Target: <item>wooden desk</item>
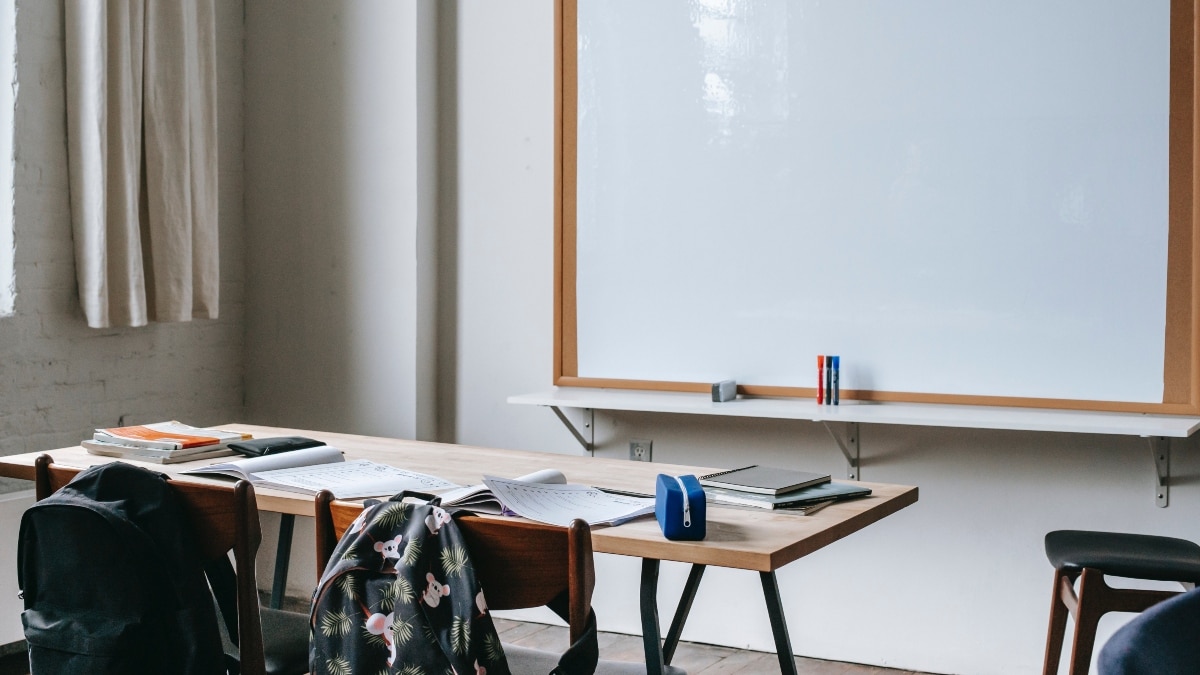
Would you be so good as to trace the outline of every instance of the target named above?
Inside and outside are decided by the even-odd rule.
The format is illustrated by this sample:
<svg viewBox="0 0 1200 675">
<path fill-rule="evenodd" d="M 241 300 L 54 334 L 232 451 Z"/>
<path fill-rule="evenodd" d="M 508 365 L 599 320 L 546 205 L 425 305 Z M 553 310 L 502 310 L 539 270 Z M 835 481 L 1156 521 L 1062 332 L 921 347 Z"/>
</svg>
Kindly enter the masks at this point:
<svg viewBox="0 0 1200 675">
<path fill-rule="evenodd" d="M 592 533 L 593 549 L 600 552 L 643 558 L 641 601 L 643 630 L 649 673 L 662 672 L 656 665 L 670 660 L 705 567 L 711 565 L 760 572 L 783 673 L 796 672 L 774 571 L 917 501 L 917 487 L 862 482 L 873 491 L 870 497 L 831 505 L 810 516 L 710 505 L 707 516 L 707 539 L 699 542 L 675 542 L 664 539 L 654 518 L 639 519 L 617 527 L 596 527 Z M 719 469 L 475 447 L 229 423 L 220 427 L 249 432 L 257 438 L 298 435 L 319 439 L 344 451 L 347 459 L 368 459 L 442 477 L 463 485 L 480 483 L 483 473 L 512 477 L 547 468 L 561 469 L 569 482 L 653 494 L 657 473 L 700 474 Z M 659 563 L 662 559 L 690 563 L 693 567 L 664 646 L 660 639 L 656 597 Z M 256 487 L 259 509 L 284 514 L 313 516 L 313 499 L 308 495 Z M 0 475 L 33 480 L 33 460 L 43 452 L 0 457 Z M 114 460 L 89 454 L 81 446 L 48 451 L 57 463 L 81 468 Z M 171 475 L 199 465 L 226 462 L 227 458 L 171 465 L 142 464 Z M 221 479 L 178 476 L 195 482 L 217 482 Z"/>
</svg>

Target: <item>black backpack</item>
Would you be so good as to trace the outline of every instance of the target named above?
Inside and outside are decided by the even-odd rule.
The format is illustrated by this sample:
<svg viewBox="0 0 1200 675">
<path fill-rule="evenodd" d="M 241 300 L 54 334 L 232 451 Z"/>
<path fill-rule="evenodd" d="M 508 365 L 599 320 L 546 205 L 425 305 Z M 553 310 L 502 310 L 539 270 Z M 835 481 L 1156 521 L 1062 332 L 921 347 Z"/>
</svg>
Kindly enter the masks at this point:
<svg viewBox="0 0 1200 675">
<path fill-rule="evenodd" d="M 83 470 L 65 487 L 29 508 L 22 517 L 18 543 L 18 579 L 25 608 L 22 616 L 32 674 L 67 673 L 74 675 L 224 675 L 227 670 L 216 613 L 189 519 L 182 503 L 163 475 L 117 461 Z"/>
</svg>

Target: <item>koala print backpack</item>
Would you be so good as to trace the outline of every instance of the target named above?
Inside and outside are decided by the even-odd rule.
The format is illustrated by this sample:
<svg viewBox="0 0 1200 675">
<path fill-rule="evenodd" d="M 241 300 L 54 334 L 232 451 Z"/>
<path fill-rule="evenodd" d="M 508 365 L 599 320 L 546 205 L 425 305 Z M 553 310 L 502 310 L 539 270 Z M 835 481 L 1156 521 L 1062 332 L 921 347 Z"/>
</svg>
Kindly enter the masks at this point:
<svg viewBox="0 0 1200 675">
<path fill-rule="evenodd" d="M 448 512 L 435 505 L 404 503 L 396 499 L 378 503 L 371 501 L 341 538 L 314 593 L 311 613 L 310 670 L 313 675 L 506 675 L 510 672 L 497 634 L 472 567 L 465 542 Z"/>
</svg>

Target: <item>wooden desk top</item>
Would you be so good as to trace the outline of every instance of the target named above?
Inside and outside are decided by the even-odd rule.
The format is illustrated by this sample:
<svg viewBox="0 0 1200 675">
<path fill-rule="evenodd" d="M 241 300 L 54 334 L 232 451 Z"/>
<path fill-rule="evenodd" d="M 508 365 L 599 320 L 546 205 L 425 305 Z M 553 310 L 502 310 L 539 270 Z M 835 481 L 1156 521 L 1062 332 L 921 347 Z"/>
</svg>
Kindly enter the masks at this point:
<svg viewBox="0 0 1200 675">
<path fill-rule="evenodd" d="M 640 519 L 615 527 L 595 527 L 592 533 L 593 549 L 599 552 L 770 572 L 917 502 L 917 487 L 872 483 L 860 483 L 872 489 L 871 497 L 834 504 L 808 516 L 791 513 L 709 504 L 706 540 L 698 542 L 666 541 L 653 517 Z M 484 472 L 509 478 L 552 467 L 563 472 L 569 482 L 653 494 L 657 473 L 700 475 L 720 469 L 467 446 L 229 423 L 219 427 L 247 431 L 257 438 L 298 435 L 319 439 L 344 451 L 347 459 L 367 459 L 437 476 L 464 485 L 479 484 Z M 260 510 L 313 516 L 313 499 L 308 495 L 264 488 L 255 488 Z M 115 460 L 90 454 L 79 446 L 49 451 L 56 463 L 80 468 Z M 41 452 L 0 457 L 0 475 L 33 480 L 33 461 Z M 131 462 L 170 474 L 203 465 L 237 459 L 229 457 L 170 465 Z M 179 475 L 189 481 L 212 482 L 221 480 Z"/>
</svg>

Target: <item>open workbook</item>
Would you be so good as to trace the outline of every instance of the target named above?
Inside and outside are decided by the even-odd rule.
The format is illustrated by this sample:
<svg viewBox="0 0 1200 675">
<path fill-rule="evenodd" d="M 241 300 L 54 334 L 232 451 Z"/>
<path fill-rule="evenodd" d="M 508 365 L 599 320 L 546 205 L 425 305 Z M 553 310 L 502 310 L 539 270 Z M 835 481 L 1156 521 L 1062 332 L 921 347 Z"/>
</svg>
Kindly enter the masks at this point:
<svg viewBox="0 0 1200 675">
<path fill-rule="evenodd" d="M 590 525 L 616 525 L 642 515 L 653 513 L 655 499 L 613 494 L 585 485 L 567 483 L 565 476 L 557 470 L 547 469 L 513 479 L 485 476 L 482 484 L 450 490 L 440 494 L 442 505 L 462 507 L 480 513 L 515 515 L 554 525 L 567 526 L 575 518 L 583 519 Z"/>
<path fill-rule="evenodd" d="M 653 511 L 655 500 L 609 494 L 589 486 L 568 483 L 560 471 L 546 470 L 513 479 L 485 476 L 482 484 L 464 487 L 438 477 L 365 460 L 346 461 L 341 451 L 330 445 L 315 447 L 215 464 L 188 470 L 184 474 L 203 476 L 222 476 L 250 481 L 257 487 L 266 487 L 312 494 L 328 488 L 339 500 L 390 496 L 406 491 L 438 494 L 444 506 L 459 506 L 479 513 L 517 515 L 541 522 L 565 526 L 578 517 L 592 524 L 616 524 Z"/>
<path fill-rule="evenodd" d="M 407 490 L 426 492 L 460 486 L 438 477 L 364 460 L 346 461 L 341 451 L 331 446 L 324 445 L 315 447 L 215 464 L 188 470 L 181 473 L 202 476 L 221 476 L 248 480 L 256 486 L 313 494 L 323 489 L 329 489 L 336 498 L 347 499 L 388 496 Z"/>
<path fill-rule="evenodd" d="M 486 484 L 481 483 L 473 485 L 451 489 L 438 494 L 442 505 L 466 508 L 474 512 L 498 515 L 506 515 L 510 514 L 493 492 Z M 558 484 L 566 484 L 565 476 L 559 471 L 552 469 L 546 469 L 518 477 L 511 480 L 545 485 Z"/>
</svg>

